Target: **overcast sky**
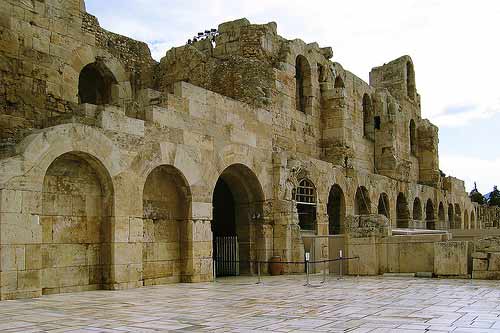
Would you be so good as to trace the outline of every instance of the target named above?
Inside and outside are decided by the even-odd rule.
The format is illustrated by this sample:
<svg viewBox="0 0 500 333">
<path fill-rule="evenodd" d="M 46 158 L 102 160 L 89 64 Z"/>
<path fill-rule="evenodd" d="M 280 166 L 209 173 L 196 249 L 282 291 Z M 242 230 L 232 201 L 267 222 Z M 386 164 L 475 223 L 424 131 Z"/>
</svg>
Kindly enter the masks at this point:
<svg viewBox="0 0 500 333">
<path fill-rule="evenodd" d="M 222 22 L 244 17 L 255 23 L 278 22 L 278 34 L 290 39 L 301 38 L 307 43 L 316 41 L 322 46 L 331 46 L 335 52 L 333 59 L 367 82 L 370 69 L 406 54 L 412 57 L 415 67 L 417 88 L 422 97 L 422 117 L 428 118 L 440 128 L 440 167 L 445 173 L 465 180 L 467 192 L 471 190 L 474 180 L 483 194 L 489 192 L 495 184 L 500 186 L 500 46 L 498 34 L 500 30 L 500 1 L 490 0 L 351 0 L 347 1 L 329 0 L 214 0 L 208 1 L 176 0 L 86 0 L 87 12 L 97 16 L 103 28 L 149 43 L 154 59 L 159 60 L 170 47 L 182 45 L 199 31 L 215 27 Z"/>
</svg>

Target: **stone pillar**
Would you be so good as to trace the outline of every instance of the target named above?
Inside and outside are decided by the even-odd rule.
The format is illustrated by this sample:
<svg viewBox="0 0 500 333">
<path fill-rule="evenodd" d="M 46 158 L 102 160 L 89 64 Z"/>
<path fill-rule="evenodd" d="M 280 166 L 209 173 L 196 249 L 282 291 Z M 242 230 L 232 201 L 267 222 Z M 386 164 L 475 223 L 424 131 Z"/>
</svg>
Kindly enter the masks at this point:
<svg viewBox="0 0 500 333">
<path fill-rule="evenodd" d="M 42 258 L 40 249 L 42 240 L 42 229 L 40 221 L 41 209 L 41 190 L 36 188 L 27 188 L 25 186 L 21 189 L 0 189 L 0 296 L 0 300 L 38 297 L 42 295 L 41 284 L 41 268 Z"/>
<path fill-rule="evenodd" d="M 213 280 L 213 241 L 211 227 L 211 220 L 204 218 L 197 219 L 193 218 L 186 221 L 181 231 L 182 237 L 181 241 L 182 271 L 182 282 L 204 282 Z"/>
</svg>

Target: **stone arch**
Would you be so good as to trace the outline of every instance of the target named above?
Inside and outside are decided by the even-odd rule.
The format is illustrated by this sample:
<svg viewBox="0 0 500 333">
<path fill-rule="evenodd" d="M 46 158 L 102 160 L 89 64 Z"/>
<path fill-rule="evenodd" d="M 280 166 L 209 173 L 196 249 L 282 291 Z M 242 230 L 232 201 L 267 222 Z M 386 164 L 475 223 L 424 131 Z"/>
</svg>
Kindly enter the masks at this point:
<svg viewBox="0 0 500 333">
<path fill-rule="evenodd" d="M 191 214 L 191 192 L 187 180 L 179 170 L 170 165 L 160 165 L 153 169 L 148 175 L 144 184 L 142 197 L 143 205 L 143 279 L 145 285 L 163 284 L 169 282 L 182 282 L 182 273 L 188 271 L 186 260 L 189 254 L 189 245 L 187 241 L 187 220 Z"/>
<path fill-rule="evenodd" d="M 374 128 L 373 107 L 371 98 L 368 94 L 364 94 L 363 97 L 362 103 L 363 121 L 363 136 L 370 140 L 374 140 Z"/>
<path fill-rule="evenodd" d="M 449 226 L 447 228 L 446 223 L 445 212 L 443 202 L 441 202 L 439 203 L 438 212 L 438 219 L 441 226 L 441 228 L 446 228 L 446 230 Z"/>
<path fill-rule="evenodd" d="M 263 217 L 264 194 L 260 183 L 255 173 L 249 168 L 242 164 L 232 164 L 222 171 L 213 190 L 213 200 L 212 198 L 213 211 L 212 230 L 215 242 L 220 237 L 225 237 L 236 236 L 239 250 L 239 272 L 243 274 L 253 273 L 255 269 L 253 263 L 248 262 L 257 259 L 258 249 L 258 242 L 260 238 L 258 229 Z M 229 259 L 226 257 L 220 257 L 214 242 L 214 257 L 217 259 Z M 230 221 L 223 221 L 226 217 Z"/>
<path fill-rule="evenodd" d="M 106 67 L 102 61 L 97 61 L 87 65 L 81 70 L 79 76 L 78 91 L 79 103 L 83 104 L 86 103 L 97 105 L 112 104 L 117 104 L 112 102 L 117 99 L 112 97 L 112 87 L 117 84 L 116 79 L 111 71 Z"/>
<path fill-rule="evenodd" d="M 397 215 L 396 224 L 397 228 L 408 228 L 409 226 L 410 213 L 408 205 L 406 198 L 404 194 L 400 192 L 398 195 L 396 203 L 396 209 Z"/>
<path fill-rule="evenodd" d="M 390 204 L 388 195 L 384 192 L 380 194 L 378 202 L 378 213 L 379 215 L 383 215 L 390 219 Z"/>
<path fill-rule="evenodd" d="M 342 189 L 338 184 L 334 184 L 331 188 L 329 194 L 327 207 L 327 211 L 329 219 L 329 234 L 333 235 L 336 234 L 341 234 L 345 233 L 345 217 L 346 213 L 345 198 L 344 193 Z"/>
<path fill-rule="evenodd" d="M 462 223 L 462 217 L 461 208 L 459 204 L 457 202 L 454 206 L 454 211 L 455 215 L 454 218 L 455 225 L 455 229 L 461 229 L 463 228 Z"/>
<path fill-rule="evenodd" d="M 448 224 L 450 228 L 451 229 L 455 229 L 455 221 L 454 212 L 454 208 L 452 203 L 451 202 L 448 206 Z"/>
<path fill-rule="evenodd" d="M 417 196 L 414 200 L 413 205 L 413 212 L 412 216 L 413 220 L 417 221 L 421 221 L 422 219 L 422 205 L 420 200 Z"/>
<path fill-rule="evenodd" d="M 414 100 L 416 96 L 416 92 L 415 75 L 413 64 L 409 61 L 406 64 L 406 84 L 407 96 L 412 100 Z"/>
<path fill-rule="evenodd" d="M 298 181 L 298 186 L 294 190 L 293 197 L 296 203 L 297 207 L 297 212 L 299 220 L 299 225 L 301 230 L 312 231 L 317 231 L 317 226 L 316 213 L 317 197 L 316 188 L 314 184 L 309 178 L 303 178 Z"/>
<path fill-rule="evenodd" d="M 308 101 L 312 91 L 311 67 L 307 59 L 302 55 L 298 55 L 296 59 L 295 69 L 296 91 L 296 109 L 302 112 L 306 113 L 308 105 Z"/>
<path fill-rule="evenodd" d="M 412 155 L 416 155 L 417 151 L 417 147 L 416 128 L 415 121 L 412 119 L 411 118 L 409 125 L 409 136 L 410 148 L 410 152 Z"/>
<path fill-rule="evenodd" d="M 426 214 L 426 228 L 431 230 L 435 230 L 436 229 L 436 225 L 435 214 L 434 205 L 431 199 L 428 199 L 426 203 L 426 210 L 425 208 Z"/>
<path fill-rule="evenodd" d="M 112 261 L 111 248 L 111 220 L 114 214 L 114 190 L 111 178 L 105 167 L 98 159 L 91 155 L 77 151 L 70 151 L 55 158 L 45 171 L 42 189 L 42 208 L 41 225 L 43 231 L 41 249 L 42 260 L 41 275 L 41 283 L 42 293 L 46 294 L 70 292 L 76 290 L 95 290 L 104 288 L 111 283 L 110 278 Z"/>
<path fill-rule="evenodd" d="M 357 215 L 366 215 L 371 213 L 371 202 L 369 193 L 365 186 L 359 186 L 356 191 L 355 197 L 354 210 L 354 214 Z"/>
<path fill-rule="evenodd" d="M 341 75 L 337 75 L 335 79 L 334 86 L 334 88 L 338 89 L 342 89 L 345 88 L 345 84 L 343 78 L 342 79 Z"/>
<path fill-rule="evenodd" d="M 472 226 L 472 229 L 478 229 L 477 223 L 477 219 L 476 221 L 474 210 L 471 210 L 471 213 L 470 222 Z"/>
<path fill-rule="evenodd" d="M 66 89 L 64 98 L 78 104 L 78 90 L 80 73 L 88 65 L 94 63 L 101 63 L 112 75 L 117 83 L 112 86 L 112 104 L 118 104 L 124 100 L 128 100 L 132 98 L 132 89 L 129 75 L 120 61 L 104 50 L 100 49 L 96 49 L 87 45 L 76 49 L 63 70 L 63 75 L 68 81 L 69 85 L 73 89 Z"/>
</svg>

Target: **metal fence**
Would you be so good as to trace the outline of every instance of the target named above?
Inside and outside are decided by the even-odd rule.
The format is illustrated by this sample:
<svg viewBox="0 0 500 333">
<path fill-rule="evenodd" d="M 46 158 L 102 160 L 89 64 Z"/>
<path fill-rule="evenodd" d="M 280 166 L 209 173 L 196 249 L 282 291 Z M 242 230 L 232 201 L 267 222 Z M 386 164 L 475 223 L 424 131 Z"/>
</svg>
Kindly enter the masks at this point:
<svg viewBox="0 0 500 333">
<path fill-rule="evenodd" d="M 215 237 L 214 256 L 216 258 L 222 258 L 224 259 L 214 261 L 215 273 L 216 276 L 237 276 L 240 274 L 239 267 L 239 249 L 237 236 L 229 236 L 225 237 Z"/>
</svg>

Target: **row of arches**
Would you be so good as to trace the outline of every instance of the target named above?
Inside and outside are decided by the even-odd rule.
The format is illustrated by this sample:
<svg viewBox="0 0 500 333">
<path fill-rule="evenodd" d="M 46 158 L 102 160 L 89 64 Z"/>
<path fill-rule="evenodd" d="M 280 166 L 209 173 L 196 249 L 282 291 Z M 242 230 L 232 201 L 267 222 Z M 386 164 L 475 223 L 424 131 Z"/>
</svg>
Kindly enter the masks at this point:
<svg viewBox="0 0 500 333">
<path fill-rule="evenodd" d="M 417 228 L 434 230 L 439 229 L 470 229 L 477 228 L 477 223 L 474 211 L 469 212 L 466 209 L 462 216 L 460 205 L 456 204 L 450 204 L 448 208 L 448 219 L 446 219 L 445 206 L 441 201 L 436 208 L 433 201 L 429 198 L 424 204 L 419 197 L 414 198 L 411 207 L 403 193 L 399 193 L 396 199 L 396 205 L 395 210 L 396 214 L 394 227 L 399 228 Z M 340 234 L 344 233 L 344 224 L 346 213 L 346 201 L 344 192 L 339 184 L 334 184 L 331 188 L 329 193 L 327 205 L 327 212 L 329 223 L 329 234 Z M 314 185 L 309 179 L 304 179 L 299 182 L 299 192 L 304 190 L 301 189 L 303 184 L 307 184 L 307 190 L 309 195 L 307 201 L 301 195 L 295 195 L 299 220 L 299 225 L 302 230 L 315 230 L 316 210 L 316 201 Z M 353 215 L 359 215 L 373 214 L 372 207 L 368 190 L 363 186 L 359 186 L 356 191 L 353 204 Z M 391 219 L 391 213 L 389 196 L 384 192 L 379 195 L 377 206 L 377 213 Z M 314 207 L 313 211 L 310 207 Z M 462 220 L 464 224 L 462 227 Z"/>
<path fill-rule="evenodd" d="M 127 260 L 134 265 L 140 265 L 140 278 L 146 286 L 181 281 L 194 267 L 189 261 L 193 256 L 193 240 L 188 222 L 192 219 L 192 196 L 189 184 L 182 172 L 171 165 L 159 165 L 149 172 L 140 193 L 130 193 L 142 202 L 142 219 L 116 216 L 113 181 L 105 167 L 91 155 L 75 151 L 63 154 L 52 161 L 45 174 L 42 189 L 42 208 L 41 223 L 43 234 L 41 250 L 43 258 L 41 280 L 42 293 L 56 293 L 71 290 L 88 290 L 103 289 L 112 282 L 112 265 L 120 264 L 114 260 Z M 213 208 L 211 227 L 214 242 L 213 255 L 218 256 L 215 241 L 218 237 L 236 237 L 238 242 L 239 257 L 234 259 L 243 261 L 255 258 L 259 222 L 263 217 L 264 194 L 256 175 L 244 164 L 232 164 L 220 174 L 213 190 L 212 202 Z M 124 242 L 131 252 L 125 258 L 115 259 L 114 251 L 118 250 L 116 242 Z M 247 264 L 241 264 L 240 273 L 249 273 L 253 269 Z"/>
</svg>

